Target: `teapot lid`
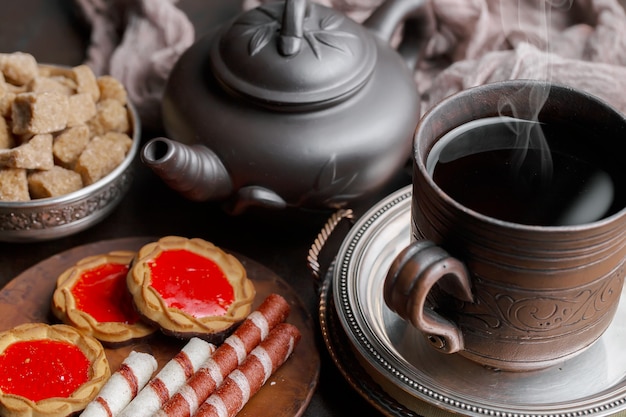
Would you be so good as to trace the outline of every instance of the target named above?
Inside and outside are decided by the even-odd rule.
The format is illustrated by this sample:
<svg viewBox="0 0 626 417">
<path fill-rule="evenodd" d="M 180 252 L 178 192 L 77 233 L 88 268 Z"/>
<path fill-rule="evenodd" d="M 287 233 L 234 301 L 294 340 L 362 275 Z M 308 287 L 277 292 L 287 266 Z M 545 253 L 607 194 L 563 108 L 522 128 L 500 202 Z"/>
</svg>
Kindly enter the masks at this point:
<svg viewBox="0 0 626 417">
<path fill-rule="evenodd" d="M 373 71 L 376 61 L 376 43 L 366 28 L 333 9 L 303 0 L 287 0 L 283 2 L 265 4 L 242 14 L 223 30 L 218 40 L 213 43 L 210 52 L 212 69 L 216 77 L 226 88 L 264 103 L 299 106 L 332 102 L 339 100 L 349 95 L 363 85 Z"/>
</svg>

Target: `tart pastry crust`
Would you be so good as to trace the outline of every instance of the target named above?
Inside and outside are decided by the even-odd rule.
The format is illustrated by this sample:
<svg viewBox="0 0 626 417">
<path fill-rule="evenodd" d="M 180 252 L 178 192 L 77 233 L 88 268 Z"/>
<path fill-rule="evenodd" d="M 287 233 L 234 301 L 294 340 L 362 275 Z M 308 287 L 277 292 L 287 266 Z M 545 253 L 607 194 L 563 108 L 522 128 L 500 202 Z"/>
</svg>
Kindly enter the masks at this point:
<svg viewBox="0 0 626 417">
<path fill-rule="evenodd" d="M 22 396 L 0 391 L 0 414 L 4 417 L 64 417 L 81 410 L 95 397 L 110 376 L 110 370 L 103 346 L 99 341 L 92 337 L 84 334 L 72 327 L 64 324 L 50 325 L 42 323 L 31 323 L 18 326 L 10 330 L 0 333 L 0 354 L 3 354 L 8 347 L 17 342 L 26 341 L 54 341 L 65 342 L 78 347 L 89 361 L 89 371 L 88 380 L 67 397 L 54 397 L 41 399 L 35 402 L 28 398 Z"/>
<path fill-rule="evenodd" d="M 106 254 L 91 256 L 82 259 L 65 271 L 58 277 L 55 291 L 53 295 L 51 308 L 54 315 L 64 323 L 75 327 L 99 340 L 107 347 L 118 347 L 151 335 L 158 329 L 140 320 L 126 322 L 120 321 L 99 321 L 96 317 L 80 308 L 72 289 L 84 275 L 102 266 L 111 265 L 120 265 L 129 266 L 136 252 L 126 251 L 115 251 Z M 130 296 L 125 301 L 122 294 L 121 302 L 126 301 L 127 305 L 121 307 L 133 310 L 132 301 Z M 127 294 L 126 283 L 126 276 L 122 278 L 123 289 Z"/>
<path fill-rule="evenodd" d="M 160 328 L 165 334 L 181 338 L 198 337 L 215 344 L 221 343 L 250 313 L 255 294 L 254 284 L 247 276 L 244 266 L 232 255 L 225 252 L 210 242 L 197 238 L 190 239 L 176 236 L 167 236 L 142 247 L 133 262 L 127 277 L 127 285 L 137 309 L 144 319 Z M 168 305 L 168 302 L 153 285 L 153 275 L 151 266 L 162 253 L 180 250 L 188 251 L 214 263 L 223 273 L 233 291 L 233 299 L 224 314 L 195 316 L 184 309 Z M 210 276 L 206 283 L 199 286 L 212 285 Z"/>
</svg>

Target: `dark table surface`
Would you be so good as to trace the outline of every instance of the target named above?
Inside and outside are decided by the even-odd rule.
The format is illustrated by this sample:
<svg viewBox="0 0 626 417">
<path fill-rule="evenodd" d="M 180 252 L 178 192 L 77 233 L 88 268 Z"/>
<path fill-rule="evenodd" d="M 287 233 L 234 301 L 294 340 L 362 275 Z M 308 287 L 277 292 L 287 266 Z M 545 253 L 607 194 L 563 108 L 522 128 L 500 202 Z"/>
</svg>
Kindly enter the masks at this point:
<svg viewBox="0 0 626 417">
<path fill-rule="evenodd" d="M 306 257 L 311 244 L 331 213 L 290 210 L 281 213 L 251 212 L 232 217 L 224 213 L 217 202 L 195 203 L 186 200 L 168 188 L 137 160 L 135 177 L 131 190 L 114 212 L 102 222 L 87 230 L 66 238 L 38 243 L 0 243 L 0 287 L 33 265 L 67 249 L 97 241 L 134 236 L 157 236 L 174 235 L 205 238 L 226 249 L 235 251 L 268 267 L 292 285 L 313 317 L 317 318 L 318 294 L 306 262 Z M 89 31 L 76 15 L 73 0 L 22 0 L 0 2 L 0 52 L 22 51 L 32 53 L 39 62 L 69 65 L 77 65 L 83 62 L 88 41 Z M 317 339 L 321 360 L 320 380 L 304 416 L 318 417 L 351 415 L 372 416 L 381 414 L 354 390 L 345 380 L 329 356 L 320 335 Z M 188 15 L 196 28 L 196 36 L 199 37 L 240 10 L 240 2 L 236 0 L 181 0 L 178 4 Z M 402 171 L 383 191 L 365 201 L 355 203 L 357 215 L 388 193 L 407 183 L 411 179 Z M 161 133 L 143 131 L 142 143 Z"/>
</svg>

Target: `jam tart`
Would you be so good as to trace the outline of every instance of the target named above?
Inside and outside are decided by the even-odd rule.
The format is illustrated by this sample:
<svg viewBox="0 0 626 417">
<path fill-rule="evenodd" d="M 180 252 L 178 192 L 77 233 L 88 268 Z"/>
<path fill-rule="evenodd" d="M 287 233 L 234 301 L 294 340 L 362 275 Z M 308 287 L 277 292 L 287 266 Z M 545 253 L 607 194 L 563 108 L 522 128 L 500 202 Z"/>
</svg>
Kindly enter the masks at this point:
<svg viewBox="0 0 626 417">
<path fill-rule="evenodd" d="M 62 324 L 51 325 L 42 323 L 28 323 L 0 333 L 0 414 L 4 417 L 65 417 L 83 409 L 98 393 L 110 376 L 110 370 L 103 346 L 98 340 L 81 332 L 73 327 Z"/>
<path fill-rule="evenodd" d="M 55 291 L 53 295 L 51 308 L 54 315 L 64 323 L 75 327 L 99 340 L 107 347 L 117 347 L 152 335 L 157 329 L 142 321 L 140 316 L 135 310 L 126 285 L 126 276 L 135 253 L 128 251 L 114 251 L 106 254 L 91 256 L 82 259 L 65 271 L 58 277 Z"/>
<path fill-rule="evenodd" d="M 182 338 L 198 337 L 216 344 L 221 343 L 250 313 L 255 294 L 254 283 L 248 278 L 246 270 L 240 261 L 234 256 L 223 251 L 212 243 L 199 238 L 188 239 L 176 236 L 168 236 L 143 246 L 133 261 L 127 279 L 127 286 L 132 296 L 136 308 L 145 320 L 158 327 L 166 334 Z"/>
</svg>

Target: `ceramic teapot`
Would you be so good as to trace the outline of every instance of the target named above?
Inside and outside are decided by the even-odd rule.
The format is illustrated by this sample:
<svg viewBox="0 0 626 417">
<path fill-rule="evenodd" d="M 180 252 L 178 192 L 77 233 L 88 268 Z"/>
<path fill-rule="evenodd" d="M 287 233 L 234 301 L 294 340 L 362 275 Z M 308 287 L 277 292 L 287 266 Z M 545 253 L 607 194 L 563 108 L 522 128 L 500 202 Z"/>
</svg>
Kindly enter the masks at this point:
<svg viewBox="0 0 626 417">
<path fill-rule="evenodd" d="M 419 48 L 418 29 L 426 19 L 425 0 L 387 0 L 361 25 L 336 10 L 305 0 L 289 0 L 267 4 L 244 12 L 225 25 L 201 38 L 182 55 L 170 73 L 163 97 L 162 110 L 164 127 L 168 138 L 158 137 L 145 143 L 140 158 L 173 189 L 190 199 L 199 201 L 224 200 L 232 213 L 240 213 L 252 206 L 281 209 L 289 207 L 312 208 L 338 208 L 383 186 L 409 159 L 413 133 L 419 117 L 419 103 L 413 72 Z M 404 25 L 406 34 L 396 49 L 389 45 L 396 28 L 409 19 L 415 19 L 419 24 Z"/>
</svg>

